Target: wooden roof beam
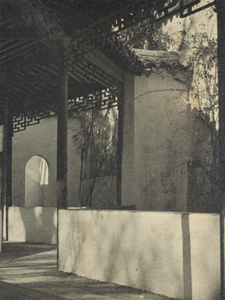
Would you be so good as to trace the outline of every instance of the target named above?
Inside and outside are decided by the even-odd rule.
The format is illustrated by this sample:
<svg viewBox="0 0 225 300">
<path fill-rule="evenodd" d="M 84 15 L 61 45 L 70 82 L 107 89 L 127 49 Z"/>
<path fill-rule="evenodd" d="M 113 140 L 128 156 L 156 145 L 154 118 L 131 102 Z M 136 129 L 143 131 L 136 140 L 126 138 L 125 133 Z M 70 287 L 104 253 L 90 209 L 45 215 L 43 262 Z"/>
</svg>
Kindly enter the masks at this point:
<svg viewBox="0 0 225 300">
<path fill-rule="evenodd" d="M 45 73 L 47 72 L 42 72 L 39 70 L 31 68 L 33 69 L 31 70 L 24 69 L 21 71 L 17 71 L 17 74 L 19 74 L 25 77 L 29 76 L 31 80 L 40 80 L 40 77 L 44 77 L 45 80 L 50 79 L 50 82 L 52 82 L 52 76 L 49 76 L 49 75 Z M 46 85 L 46 82 L 43 82 L 43 85 Z M 41 82 L 38 83 L 41 84 Z"/>
<path fill-rule="evenodd" d="M 100 75 L 102 75 L 103 75 L 103 73 L 101 74 L 100 73 L 101 71 L 97 69 L 93 72 L 94 71 L 90 70 L 90 64 L 84 61 L 83 61 L 73 65 L 75 66 L 72 66 L 77 69 L 79 73 L 80 76 L 86 81 L 88 80 L 89 83 L 93 82 L 93 83 L 97 82 L 98 84 L 103 85 L 109 87 L 115 85 L 115 81 L 109 79 L 110 76 L 105 74 L 104 75 L 104 77 Z M 93 64 L 92 66 L 91 66 L 93 70 L 95 68 Z M 98 68 L 97 65 L 96 68 Z"/>
<path fill-rule="evenodd" d="M 27 45 L 27 42 L 25 41 L 20 42 L 22 41 L 18 42 L 17 44 L 13 44 L 13 46 L 10 41 L 10 43 L 11 45 L 7 47 L 3 48 L 5 49 L 0 50 L 0 54 L 2 54 L 6 52 L 8 52 L 12 50 L 21 46 L 22 45 Z M 0 47 L 2 48 L 3 44 L 2 43 Z M 7 53 L 7 57 L 9 54 L 10 53 Z M 4 59 L 4 56 L 3 57 Z"/>
<path fill-rule="evenodd" d="M 104 83 L 104 85 L 108 87 L 113 86 L 117 84 L 117 81 L 111 78 L 109 74 L 104 74 L 104 71 L 100 70 L 97 66 L 92 65 L 84 61 L 81 63 L 86 66 L 84 67 L 83 65 L 82 68 L 86 70 L 86 74 L 88 74 L 88 75 L 92 80 L 102 84 Z M 93 69 L 91 70 L 90 71 L 90 66 Z"/>
<path fill-rule="evenodd" d="M 68 76 L 73 79 L 77 82 L 79 82 L 80 84 L 81 80 L 79 78 L 79 76 L 77 74 L 75 75 L 72 73 L 68 71 Z M 76 77 L 76 75 L 77 75 L 77 76 Z"/>
<path fill-rule="evenodd" d="M 25 51 L 30 50 L 31 47 L 33 49 L 36 44 L 37 46 L 37 42 L 33 42 L 28 44 L 23 42 L 19 43 L 22 44 L 26 44 L 22 47 L 19 47 L 21 48 L 15 50 L 15 51 L 8 53 L 5 55 L 1 56 L 1 59 L 3 59 L 7 57 L 8 58 L 10 56 L 18 57 L 20 54 L 24 54 L 24 52 L 25 54 L 24 49 Z M 13 47 L 14 49 L 17 45 L 14 47 Z"/>
<path fill-rule="evenodd" d="M 108 69 L 107 70 L 107 73 L 112 77 L 121 82 L 123 82 L 123 72 L 121 68 L 120 70 L 120 67 L 114 63 L 98 49 L 94 49 L 91 53 L 86 54 L 86 58 L 90 61 L 96 65 L 100 68 L 104 70 Z"/>
<path fill-rule="evenodd" d="M 14 77 L 10 78 L 12 79 L 13 83 L 10 87 L 17 87 L 21 90 L 28 94 L 29 96 L 34 95 L 34 86 L 29 84 L 28 85 L 29 78 L 25 77 L 25 79 L 27 80 L 23 80 L 23 82 L 22 82 L 16 78 L 12 78 Z M 25 85 L 24 82 L 24 81 L 25 81 Z M 43 89 L 42 90 L 43 92 Z"/>
<path fill-rule="evenodd" d="M 9 63 L 15 60 L 16 59 L 26 56 L 28 52 L 30 52 L 34 50 L 34 47 L 37 43 L 38 42 L 34 42 L 29 45 L 27 45 L 19 49 L 21 50 L 17 51 L 19 50 L 12 52 L 14 53 L 7 54 L 0 57 L 0 62 L 4 64 Z M 25 50 L 27 51 L 24 51 Z"/>
<path fill-rule="evenodd" d="M 41 65 L 37 65 L 32 67 L 31 68 L 31 69 L 38 72 L 47 75 L 45 76 L 51 78 L 53 77 L 51 76 L 56 77 L 58 76 L 58 72 L 55 70 L 52 69 L 56 66 L 52 66 L 52 68 L 49 68 L 45 66 Z"/>
<path fill-rule="evenodd" d="M 10 89 L 10 90 L 14 90 L 18 92 L 22 95 L 23 95 L 22 98 L 25 96 L 25 97 L 29 97 L 30 95 L 30 93 L 26 91 L 24 91 L 24 89 L 14 85 L 12 85 Z M 18 97 L 18 93 L 17 92 L 16 97 Z"/>
<path fill-rule="evenodd" d="M 87 77 L 86 75 L 85 77 L 85 74 L 78 66 L 74 64 L 71 68 L 71 69 L 74 69 L 69 71 L 71 75 L 76 76 L 81 79 L 85 82 L 89 84 L 92 82 Z M 74 70 L 76 69 L 77 71 Z"/>
<path fill-rule="evenodd" d="M 45 85 L 46 84 L 42 84 L 42 87 L 39 87 L 35 84 L 31 84 L 28 82 L 32 80 L 29 80 L 27 76 L 26 76 L 27 74 L 22 73 L 24 72 L 18 71 L 17 74 L 18 74 L 24 78 L 26 83 L 25 84 L 26 87 L 29 87 L 33 90 L 35 90 L 43 92 L 43 88 Z"/>
</svg>

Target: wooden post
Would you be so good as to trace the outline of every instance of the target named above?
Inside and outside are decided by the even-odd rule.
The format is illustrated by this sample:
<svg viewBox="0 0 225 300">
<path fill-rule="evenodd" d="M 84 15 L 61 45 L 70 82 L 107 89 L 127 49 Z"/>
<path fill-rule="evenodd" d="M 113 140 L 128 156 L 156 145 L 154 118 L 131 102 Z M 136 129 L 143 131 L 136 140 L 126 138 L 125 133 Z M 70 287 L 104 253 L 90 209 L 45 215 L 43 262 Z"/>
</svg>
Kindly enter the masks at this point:
<svg viewBox="0 0 225 300">
<path fill-rule="evenodd" d="M 59 75 L 59 89 L 58 108 L 58 112 L 57 135 L 57 209 L 67 209 L 67 142 L 68 128 L 67 130 L 68 122 L 68 78 L 67 71 L 64 65 L 64 58 L 63 60 Z"/>
<path fill-rule="evenodd" d="M 224 0 L 217 0 L 216 3 L 217 14 L 218 28 L 218 75 L 219 97 L 219 168 L 220 166 L 219 175 L 219 190 L 220 212 L 220 232 L 221 254 L 221 299 L 224 299 L 224 249 L 224 228 L 225 206 L 225 4 Z"/>
<path fill-rule="evenodd" d="M 8 239 L 8 209 L 12 204 L 12 145 L 13 125 L 13 121 L 12 116 L 10 116 L 7 112 L 7 120 L 6 127 L 7 125 L 6 136 L 6 143 L 5 147 L 6 151 L 5 162 L 6 166 L 5 167 L 6 185 L 6 189 L 5 194 L 6 192 L 6 196 L 5 202 L 6 200 L 5 207 L 5 222 L 4 222 L 6 227 L 5 230 L 5 237 L 7 241 Z"/>
<path fill-rule="evenodd" d="M 4 151 L 4 131 L 5 125 L 1 124 L 0 127 L 0 252 L 2 252 L 3 240 L 3 222 L 4 204 L 5 184 L 5 170 Z"/>
<path fill-rule="evenodd" d="M 122 104 L 122 120 L 120 119 L 122 126 L 120 126 L 119 134 L 121 141 L 120 140 L 121 146 L 117 146 L 119 148 L 121 147 L 121 162 L 120 168 L 123 170 L 120 170 L 121 178 L 120 186 L 121 190 L 121 201 L 122 205 L 131 208 L 135 208 L 134 204 L 136 200 L 136 195 L 137 191 L 135 175 L 134 162 L 134 146 L 135 142 L 134 131 L 134 109 L 135 103 L 134 96 L 134 75 L 126 73 L 124 76 L 124 82 Z"/>
<path fill-rule="evenodd" d="M 58 105 L 57 116 L 58 114 L 57 123 L 57 266 L 59 266 L 59 209 L 66 209 L 67 207 L 67 150 L 68 122 L 68 77 L 67 70 L 65 66 L 65 47 L 60 47 L 62 51 L 60 51 L 61 56 L 60 59 L 61 63 L 59 72 L 58 83 L 59 90 L 58 97 Z"/>
<path fill-rule="evenodd" d="M 119 99 L 118 108 L 119 112 L 118 119 L 118 131 L 117 158 L 117 193 L 116 204 L 117 206 L 121 206 L 122 205 L 121 198 L 121 194 L 122 168 L 122 158 L 123 150 L 122 152 L 123 146 L 123 131 L 124 113 L 124 109 L 123 98 L 121 99 Z"/>
<path fill-rule="evenodd" d="M 7 122 L 6 103 L 7 99 L 5 96 L 6 94 L 4 89 L 3 94 L 3 99 L 1 99 L 0 108 L 0 116 L 1 114 L 0 121 L 0 252 L 2 252 L 3 242 L 3 222 L 4 208 L 6 196 L 5 190 L 6 192 L 6 178 L 5 174 L 6 160 L 6 145 L 7 147 L 6 136 L 7 129 L 6 120 Z"/>
</svg>

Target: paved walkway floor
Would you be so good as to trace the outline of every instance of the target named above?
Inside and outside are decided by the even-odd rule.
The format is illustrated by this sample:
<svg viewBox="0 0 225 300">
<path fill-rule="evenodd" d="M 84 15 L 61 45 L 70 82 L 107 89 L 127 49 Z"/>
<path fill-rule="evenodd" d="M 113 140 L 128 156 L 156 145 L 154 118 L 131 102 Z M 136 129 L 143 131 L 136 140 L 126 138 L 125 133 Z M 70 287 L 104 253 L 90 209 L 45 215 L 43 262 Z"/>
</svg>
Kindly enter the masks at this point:
<svg viewBox="0 0 225 300">
<path fill-rule="evenodd" d="M 105 299 L 109 300 L 118 299 L 132 299 L 161 300 L 168 300 L 169 298 L 114 284 L 100 282 L 57 271 L 56 262 L 56 247 L 48 245 L 44 245 L 23 243 L 7 243 L 3 244 L 3 251 L 0 255 L 0 300 L 28 300 L 39 299 L 43 300 L 82 299 L 88 300 L 99 299 Z"/>
</svg>

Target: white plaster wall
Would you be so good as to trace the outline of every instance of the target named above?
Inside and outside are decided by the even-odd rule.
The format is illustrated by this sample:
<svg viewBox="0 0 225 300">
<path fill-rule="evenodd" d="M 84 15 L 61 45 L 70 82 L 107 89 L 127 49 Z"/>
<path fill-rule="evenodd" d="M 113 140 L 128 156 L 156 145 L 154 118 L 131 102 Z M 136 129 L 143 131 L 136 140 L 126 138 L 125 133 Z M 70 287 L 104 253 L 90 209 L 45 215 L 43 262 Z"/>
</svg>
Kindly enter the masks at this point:
<svg viewBox="0 0 225 300">
<path fill-rule="evenodd" d="M 30 242 L 48 244 L 57 244 L 57 212 L 56 208 L 38 207 L 33 208 L 31 207 L 9 207 L 8 212 L 8 237 L 9 241 L 26 242 Z"/>
<path fill-rule="evenodd" d="M 43 202 L 43 206 L 48 207 L 56 207 L 56 171 L 57 167 L 56 163 L 57 153 L 57 117 L 51 117 L 40 121 L 40 124 L 28 127 L 25 131 L 15 133 L 13 140 L 12 174 L 12 204 L 16 206 L 25 206 L 25 167 L 30 158 L 36 155 L 41 156 L 46 159 L 49 169 L 49 183 L 47 197 Z M 75 113 L 69 117 L 68 124 L 68 173 L 67 177 L 68 181 L 68 206 L 76 207 L 80 205 L 78 194 L 80 175 L 81 155 L 78 149 L 79 145 L 78 143 L 73 137 L 80 129 L 80 123 Z M 116 192 L 116 180 L 115 176 L 106 176 L 97 179 L 96 182 L 93 193 L 93 205 L 96 207 L 102 207 L 107 206 L 106 200 L 107 198 L 111 208 L 115 204 Z M 88 180 L 84 180 L 82 186 L 83 190 L 87 189 L 89 186 Z M 34 201 L 28 201 L 28 203 L 34 203 Z M 101 197 L 99 197 L 99 192 L 101 193 Z"/>
<path fill-rule="evenodd" d="M 26 164 L 30 158 L 36 155 L 41 156 L 47 161 L 49 169 L 49 176 L 48 197 L 45 201 L 44 206 L 51 207 L 56 207 L 56 172 L 57 164 L 56 166 L 57 150 L 57 117 L 50 117 L 40 121 L 40 124 L 28 127 L 25 131 L 19 132 L 14 134 L 13 140 L 12 173 L 12 193 L 13 191 L 12 201 L 13 205 L 24 206 L 25 196 L 25 170 Z M 80 155 L 77 149 L 78 146 L 72 137 L 79 128 L 79 121 L 73 116 L 68 119 L 68 200 L 69 206 L 76 206 L 79 204 L 78 197 L 79 175 L 80 177 Z"/>
<path fill-rule="evenodd" d="M 219 230 L 220 226 L 219 221 L 219 215 L 215 214 L 191 214 L 189 222 L 190 222 L 191 257 L 192 285 L 192 294 L 193 300 L 213 300 L 220 299 L 220 293 L 219 295 L 220 287 L 220 239 Z"/>
<path fill-rule="evenodd" d="M 96 178 L 96 180 L 93 178 L 88 179 L 84 179 L 82 182 L 81 195 L 82 193 L 83 204 L 88 198 L 88 197 L 91 187 L 93 184 L 93 182 L 95 182 L 92 196 L 92 200 L 91 207 L 94 208 L 102 208 L 100 209 L 107 208 L 114 208 L 116 205 L 116 191 L 117 179 L 116 175 L 112 175 L 110 176 L 104 176 Z M 82 205 L 85 206 L 87 205 Z"/>
<path fill-rule="evenodd" d="M 175 80 L 171 75 L 165 71 L 160 74 L 152 73 L 148 79 L 147 76 L 135 77 L 134 87 L 130 86 L 133 96 L 129 89 L 125 89 L 125 106 L 124 137 L 123 157 L 122 202 L 125 206 L 135 204 L 137 210 L 178 211 L 186 211 L 187 204 L 188 184 L 188 172 L 187 167 L 188 159 L 191 147 L 191 135 L 189 131 L 189 107 L 187 89 L 186 85 Z M 133 190 L 133 196 L 127 196 L 126 191 Z M 128 178 L 132 180 L 127 180 L 127 172 L 130 174 Z M 128 150 L 133 147 L 132 151 Z"/>
<path fill-rule="evenodd" d="M 208 124 L 208 122 L 198 116 L 196 109 L 194 109 L 190 115 L 191 122 L 190 131 L 192 135 L 192 149 L 191 158 L 189 166 L 189 188 L 188 207 L 189 211 L 201 213 L 201 212 L 216 213 L 220 212 L 220 201 L 215 192 L 215 182 L 216 172 L 218 171 L 215 167 L 216 153 L 217 149 L 216 144 L 217 137 L 216 136 L 215 129 L 212 124 Z"/>
<path fill-rule="evenodd" d="M 3 232 L 2 228 L 3 224 L 2 215 L 2 210 L 0 210 L 0 254 L 2 252 L 2 248 L 3 236 Z"/>
<path fill-rule="evenodd" d="M 187 96 L 187 87 L 183 84 L 174 80 L 175 79 L 165 71 L 161 74 L 153 74 L 148 78 L 144 76 L 135 78 L 135 102 L 134 125 L 134 157 L 135 175 L 138 199 L 137 209 L 158 210 L 168 210 L 185 211 L 187 202 L 188 185 L 187 162 L 191 144 L 190 135 L 188 131 L 188 116 L 187 112 L 189 107 Z"/>
<path fill-rule="evenodd" d="M 49 176 L 48 199 L 46 199 L 46 206 L 56 206 L 56 140 L 56 117 L 53 117 L 42 120 L 40 124 L 27 127 L 26 131 L 19 132 L 14 134 L 12 141 L 12 201 L 13 205 L 21 206 L 25 206 L 25 169 L 26 165 L 30 158 L 36 155 L 45 158 L 48 164 L 49 168 Z"/>
<path fill-rule="evenodd" d="M 111 282 L 146 290 L 173 298 L 187 299 L 198 300 L 204 299 L 211 300 L 219 299 L 220 284 L 219 215 L 201 214 L 192 214 L 149 212 L 86 210 L 59 210 L 59 271 L 70 272 L 78 275 L 103 281 Z"/>
</svg>

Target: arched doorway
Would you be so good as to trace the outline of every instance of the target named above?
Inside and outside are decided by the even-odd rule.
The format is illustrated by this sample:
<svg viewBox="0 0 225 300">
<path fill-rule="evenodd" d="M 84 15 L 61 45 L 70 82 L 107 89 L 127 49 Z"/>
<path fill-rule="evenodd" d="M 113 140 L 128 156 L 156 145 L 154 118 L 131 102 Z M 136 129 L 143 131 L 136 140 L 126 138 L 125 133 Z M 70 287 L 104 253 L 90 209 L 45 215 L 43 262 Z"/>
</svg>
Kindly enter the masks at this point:
<svg viewBox="0 0 225 300">
<path fill-rule="evenodd" d="M 49 170 L 47 161 L 42 157 L 40 156 L 34 156 L 27 162 L 25 170 L 25 206 L 27 207 L 42 206 L 47 206 L 48 195 L 49 177 Z"/>
</svg>

